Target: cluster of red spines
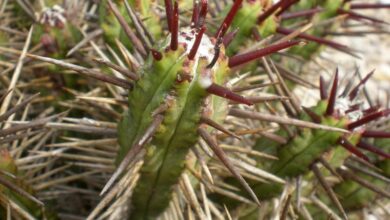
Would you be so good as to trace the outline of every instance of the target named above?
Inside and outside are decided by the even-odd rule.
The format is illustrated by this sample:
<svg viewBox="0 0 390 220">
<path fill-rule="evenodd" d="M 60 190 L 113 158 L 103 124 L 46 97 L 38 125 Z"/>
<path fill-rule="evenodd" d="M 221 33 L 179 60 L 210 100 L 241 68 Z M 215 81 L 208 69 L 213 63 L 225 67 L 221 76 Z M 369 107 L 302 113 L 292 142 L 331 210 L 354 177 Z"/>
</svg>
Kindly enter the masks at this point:
<svg viewBox="0 0 390 220">
<path fill-rule="evenodd" d="M 384 157 L 385 158 L 390 159 L 390 154 L 389 154 L 374 146 L 366 142 L 361 138 L 390 138 L 390 132 L 380 131 L 363 130 L 360 135 L 360 139 L 356 146 L 349 142 L 346 137 L 341 137 L 338 141 L 338 143 L 353 154 L 365 160 L 369 161 L 368 157 L 357 148 L 363 149 Z M 363 111 L 363 115 L 360 119 L 350 122 L 345 127 L 352 132 L 356 129 L 373 121 L 381 118 L 390 115 L 390 109 L 379 110 L 378 106 L 375 106 L 365 111 Z M 335 104 L 337 97 L 338 75 L 338 71 L 336 70 L 331 90 L 330 91 L 329 98 L 322 78 L 321 76 L 320 81 L 320 91 L 321 99 L 325 100 L 327 99 L 328 103 L 326 111 L 326 116 L 334 116 L 336 113 Z M 372 70 L 368 75 L 361 80 L 348 94 L 348 99 L 352 101 L 356 98 L 360 88 L 361 88 L 373 74 Z M 352 105 L 345 113 L 359 110 L 356 105 Z M 313 117 L 312 113 L 308 115 L 313 119 L 318 119 L 320 116 Z"/>
<path fill-rule="evenodd" d="M 199 5 L 195 2 L 191 23 L 191 27 L 197 31 L 194 43 L 188 55 L 189 60 L 194 60 L 206 28 L 204 25 L 205 18 L 207 15 L 207 8 L 208 4 L 207 0 L 202 0 Z M 298 44 L 300 41 L 286 41 L 257 50 L 231 57 L 228 62 L 228 66 L 232 68 L 252 61 L 259 58 Z M 215 48 L 216 48 L 214 59 L 208 67 L 211 68 L 219 58 L 219 49 L 221 42 L 226 44 L 233 39 L 234 34 L 228 34 L 225 39 L 225 35 L 242 3 L 242 0 L 236 0 L 234 3 L 228 14 L 215 34 L 216 42 Z M 168 24 L 168 28 L 171 34 L 170 50 L 176 51 L 178 47 L 179 28 L 178 9 L 178 3 L 176 0 L 172 6 L 172 1 L 168 0 L 165 0 L 165 7 Z M 209 93 L 229 99 L 236 102 L 250 105 L 254 104 L 251 101 L 243 97 L 220 85 L 213 84 L 206 89 Z M 161 60 L 161 55 L 155 50 L 151 53 L 156 60 Z"/>
<path fill-rule="evenodd" d="M 258 18 L 257 22 L 260 24 L 264 22 L 268 18 L 274 14 L 278 19 L 283 20 L 296 18 L 303 17 L 309 17 L 314 15 L 323 11 L 323 9 L 319 7 L 311 9 L 304 10 L 296 12 L 286 12 L 292 5 L 298 2 L 297 0 L 280 0 L 264 11 Z M 347 53 L 353 55 L 352 50 L 344 45 L 338 43 L 330 40 L 328 40 L 308 34 L 300 33 L 296 37 L 321 44 L 326 45 L 333 48 Z M 337 11 L 338 14 L 343 15 L 347 15 L 347 19 L 351 19 L 361 21 L 369 21 L 375 24 L 387 24 L 387 22 L 372 17 L 357 13 L 357 12 L 340 8 Z M 362 4 L 358 3 L 354 4 L 350 4 L 350 9 L 373 9 L 390 8 L 390 4 Z M 279 26 L 276 30 L 277 33 L 285 35 L 291 34 L 295 30 L 290 30 Z"/>
<path fill-rule="evenodd" d="M 227 65 L 231 68 L 244 64 L 286 48 L 297 45 L 300 41 L 285 41 L 261 49 L 230 57 Z M 227 44 L 233 40 L 235 33 L 233 32 L 225 36 L 234 18 L 242 4 L 243 0 L 236 0 L 216 33 L 215 32 L 216 46 L 215 56 L 210 67 L 212 67 L 218 59 L 219 55 L 219 48 L 221 43 Z M 204 23 L 205 18 L 207 14 L 207 0 L 202 0 L 199 5 L 195 4 L 194 6 L 191 26 L 197 30 L 195 42 L 188 56 L 190 60 L 194 59 L 203 36 L 206 30 Z M 171 0 L 165 0 L 165 6 L 169 29 L 171 33 L 171 39 L 170 50 L 177 50 L 179 26 L 178 25 L 178 4 L 176 0 L 173 6 Z M 326 111 L 326 115 L 331 116 L 335 114 L 335 104 L 337 97 L 338 73 L 336 72 L 331 90 L 329 96 L 326 91 L 323 79 L 320 77 L 320 87 L 321 99 L 328 99 L 328 105 Z M 229 99 L 239 103 L 250 105 L 254 103 L 222 86 L 213 83 L 206 89 L 209 93 Z M 272 14 L 276 13 L 276 16 L 281 16 L 291 6 L 298 1 L 294 0 L 281 0 L 266 10 L 258 19 L 258 23 L 261 23 Z M 366 114 L 360 119 L 349 123 L 346 127 L 351 131 L 356 128 L 368 123 L 372 121 L 390 114 L 390 109 L 380 111 L 373 109 L 370 113 Z M 347 47 L 338 43 L 307 34 L 301 33 L 296 37 L 326 45 L 345 51 Z M 364 159 L 369 159 L 345 138 L 345 137 L 341 137 L 338 142 L 344 147 L 352 153 Z M 357 146 L 363 149 L 376 153 L 390 159 L 388 154 L 360 140 Z M 378 131 L 365 131 L 360 135 L 363 137 L 390 137 L 390 133 Z M 368 79 L 373 73 L 369 73 L 349 94 L 349 99 L 352 100 L 356 97 L 359 89 Z M 347 13 L 351 18 L 366 19 L 375 22 L 379 22 L 369 17 L 360 15 L 354 12 L 348 11 L 341 11 L 341 8 L 338 13 Z M 292 15 L 284 19 L 311 15 L 323 11 L 319 8 L 315 8 L 303 13 Z M 352 5 L 351 8 L 359 9 L 372 7 L 379 8 L 387 7 L 387 5 Z M 278 27 L 276 32 L 287 35 L 294 31 L 282 27 Z M 350 107 L 349 112 L 358 110 L 358 107 Z M 320 116 L 316 117 L 311 113 L 313 119 L 317 118 L 320 123 Z"/>
</svg>

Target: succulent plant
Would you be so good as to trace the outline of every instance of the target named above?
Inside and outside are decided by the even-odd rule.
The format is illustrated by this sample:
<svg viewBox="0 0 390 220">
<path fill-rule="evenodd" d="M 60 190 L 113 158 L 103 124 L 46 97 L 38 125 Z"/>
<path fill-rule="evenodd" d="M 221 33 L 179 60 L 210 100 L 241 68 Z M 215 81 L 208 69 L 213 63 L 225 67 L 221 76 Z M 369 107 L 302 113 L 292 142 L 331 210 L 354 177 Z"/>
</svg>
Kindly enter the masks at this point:
<svg viewBox="0 0 390 220">
<path fill-rule="evenodd" d="M 22 52 L 23 56 L 75 71 L 81 75 L 100 80 L 104 83 L 88 81 L 83 88 L 68 86 L 67 91 L 77 98 L 61 104 L 78 110 L 76 115 L 91 116 L 95 119 L 77 118 L 65 118 L 69 123 L 50 123 L 47 127 L 76 131 L 76 137 L 64 137 L 69 141 L 48 146 L 61 148 L 56 156 L 78 165 L 67 170 L 72 173 L 89 170 L 77 176 L 82 179 L 76 183 L 82 193 L 96 193 L 102 189 L 101 198 L 95 195 L 82 205 L 95 207 L 92 211 L 80 210 L 81 215 L 89 214 L 88 219 L 103 218 L 109 215 L 114 219 L 180 219 L 196 217 L 202 219 L 232 217 L 243 219 L 256 219 L 260 216 L 278 216 L 284 220 L 293 208 L 301 218 L 347 217 L 354 206 L 343 187 L 352 187 L 368 197 L 359 200 L 372 201 L 374 196 L 351 177 L 351 169 L 346 161 L 353 159 L 362 161 L 374 159 L 378 164 L 384 162 L 381 157 L 388 159 L 388 153 L 372 146 L 377 140 L 365 142 L 364 138 L 389 137 L 385 131 L 361 129 L 362 125 L 385 116 L 390 112 L 372 107 L 364 110 L 357 99 L 359 90 L 372 74 L 363 79 L 351 90 L 349 84 L 339 98 L 337 71 L 328 97 L 324 80 L 320 82 L 321 101 L 311 108 L 303 108 L 284 80 L 285 75 L 295 64 L 283 55 L 309 58 L 318 53 L 319 45 L 325 45 L 355 55 L 354 50 L 325 38 L 339 23 L 338 16 L 367 21 L 378 24 L 383 22 L 357 13 L 349 9 L 377 7 L 382 8 L 387 6 L 358 4 L 341 1 L 247 1 L 237 0 L 232 3 L 214 1 L 214 7 L 207 1 L 164 1 L 165 7 L 160 7 L 161 1 L 120 1 L 102 0 L 98 8 L 97 36 L 102 33 L 104 37 L 90 43 L 101 59 L 86 57 L 71 63 L 53 58 L 64 58 L 71 46 L 88 42 L 92 37 L 86 35 L 82 41 L 79 29 L 64 24 L 65 15 L 60 7 L 54 6 L 43 12 L 37 29 L 47 52 L 54 51 L 59 54 L 45 57 Z M 290 72 L 289 80 L 315 86 Z M 347 179 L 330 185 L 326 179 L 333 175 Z M 276 196 L 278 205 L 273 209 L 262 205 Z M 380 155 L 365 156 L 359 149 L 369 150 Z M 383 189 L 370 185 L 369 189 L 380 193 Z M 20 53 L 11 49 L 0 48 L 1 52 Z M 360 179 L 365 178 L 377 182 L 378 178 L 361 175 Z M 292 187 L 291 182 L 296 180 L 304 184 Z M 312 42 L 306 45 L 296 37 Z M 314 185 L 318 180 L 324 191 Z M 303 195 L 294 197 L 292 190 Z M 119 147 L 114 146 L 117 135 Z M 297 204 L 292 204 L 292 199 L 297 199 Z"/>
</svg>

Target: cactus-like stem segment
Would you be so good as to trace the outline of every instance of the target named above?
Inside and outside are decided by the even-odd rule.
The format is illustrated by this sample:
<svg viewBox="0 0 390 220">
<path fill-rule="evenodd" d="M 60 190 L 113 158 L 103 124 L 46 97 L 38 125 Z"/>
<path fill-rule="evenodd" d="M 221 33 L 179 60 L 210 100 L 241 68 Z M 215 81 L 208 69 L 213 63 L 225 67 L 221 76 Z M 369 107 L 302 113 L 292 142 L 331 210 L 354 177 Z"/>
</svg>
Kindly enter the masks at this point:
<svg viewBox="0 0 390 220">
<path fill-rule="evenodd" d="M 157 129 L 160 125 L 162 122 L 164 118 L 162 115 L 157 115 L 153 120 L 152 124 L 146 130 L 145 134 L 138 140 L 136 142 L 131 148 L 126 155 L 114 173 L 104 187 L 101 192 L 101 195 L 105 194 L 106 191 L 111 187 L 114 182 L 125 170 L 134 160 L 136 157 L 140 152 L 145 145 L 155 133 Z"/>
</svg>

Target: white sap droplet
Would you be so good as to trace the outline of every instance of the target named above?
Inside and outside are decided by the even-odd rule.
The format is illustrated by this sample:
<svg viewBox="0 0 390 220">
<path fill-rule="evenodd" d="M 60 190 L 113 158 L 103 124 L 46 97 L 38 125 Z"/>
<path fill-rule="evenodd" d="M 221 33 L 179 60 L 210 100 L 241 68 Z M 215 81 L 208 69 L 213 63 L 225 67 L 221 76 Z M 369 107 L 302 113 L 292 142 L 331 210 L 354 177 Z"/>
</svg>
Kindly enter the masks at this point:
<svg viewBox="0 0 390 220">
<path fill-rule="evenodd" d="M 212 84 L 212 80 L 208 77 L 200 77 L 199 79 L 199 83 L 201 87 L 206 89 L 210 87 Z"/>
</svg>

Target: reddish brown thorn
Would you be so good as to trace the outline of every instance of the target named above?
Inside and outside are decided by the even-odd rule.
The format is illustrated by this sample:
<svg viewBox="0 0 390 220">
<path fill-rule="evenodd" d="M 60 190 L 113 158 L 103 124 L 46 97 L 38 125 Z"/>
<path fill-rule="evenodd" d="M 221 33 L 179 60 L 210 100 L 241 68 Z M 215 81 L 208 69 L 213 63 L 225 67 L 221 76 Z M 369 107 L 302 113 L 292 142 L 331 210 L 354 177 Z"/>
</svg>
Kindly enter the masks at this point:
<svg viewBox="0 0 390 220">
<path fill-rule="evenodd" d="M 349 99 L 351 100 L 355 99 L 358 93 L 361 86 L 365 84 L 368 79 L 372 76 L 375 70 L 372 70 L 368 75 L 359 82 L 359 84 L 354 87 L 349 94 Z"/>
<path fill-rule="evenodd" d="M 346 161 L 343 165 L 347 167 L 349 169 L 353 171 L 361 173 L 375 178 L 379 180 L 381 180 L 389 184 L 390 184 L 390 179 L 384 175 L 382 175 L 383 171 L 381 170 L 378 171 L 380 172 L 376 172 L 371 170 L 357 165 L 353 163 L 347 162 Z"/>
<path fill-rule="evenodd" d="M 204 25 L 199 31 L 196 36 L 194 43 L 189 53 L 188 58 L 191 60 L 193 60 L 197 52 L 203 36 L 204 32 L 206 31 L 206 27 Z"/>
<path fill-rule="evenodd" d="M 321 100 L 326 100 L 328 97 L 325 84 L 324 78 L 321 75 L 320 77 L 320 94 Z"/>
<path fill-rule="evenodd" d="M 139 80 L 139 76 L 133 72 L 128 69 L 121 66 L 115 64 L 109 61 L 108 61 L 101 59 L 96 59 L 94 58 L 93 60 L 101 64 L 111 68 L 115 70 L 126 77 L 127 77 L 133 80 Z"/>
<path fill-rule="evenodd" d="M 214 83 L 205 90 L 210 93 L 227 99 L 240 103 L 248 105 L 253 105 L 253 103 L 249 100 L 240 95 L 237 94 L 233 92 L 227 88 L 221 86 Z"/>
<path fill-rule="evenodd" d="M 167 19 L 168 29 L 171 33 L 172 32 L 172 28 L 173 14 L 172 0 L 164 0 L 165 4 L 166 17 Z"/>
<path fill-rule="evenodd" d="M 311 109 L 306 107 L 302 107 L 305 112 L 306 112 L 313 122 L 317 123 L 321 123 L 321 116 L 312 111 Z"/>
<path fill-rule="evenodd" d="M 240 140 L 242 139 L 234 133 L 228 130 L 222 125 L 221 125 L 209 118 L 202 116 L 201 118 L 201 122 L 206 124 L 224 133 L 228 135 L 236 138 Z"/>
<path fill-rule="evenodd" d="M 370 162 L 368 157 L 365 155 L 359 150 L 351 143 L 346 139 L 347 138 L 342 137 L 338 140 L 338 144 L 340 144 L 342 146 L 347 150 L 358 157 L 363 159 L 368 162 Z"/>
<path fill-rule="evenodd" d="M 233 175 L 240 183 L 249 194 L 256 203 L 260 206 L 260 202 L 255 194 L 249 185 L 241 175 L 236 169 L 230 160 L 221 147 L 219 147 L 215 140 L 210 135 L 207 131 L 199 127 L 198 132 L 199 134 L 208 145 L 213 151 L 215 154 L 225 166 Z"/>
<path fill-rule="evenodd" d="M 328 196 L 331 200 L 333 203 L 342 214 L 344 219 L 348 219 L 347 215 L 343 207 L 332 188 L 328 183 L 325 178 L 322 174 L 320 170 L 320 169 L 316 163 L 315 162 L 312 166 L 312 169 L 314 174 L 323 188 L 324 188 Z"/>
<path fill-rule="evenodd" d="M 298 2 L 300 0 L 287 0 L 283 1 L 280 2 L 283 2 L 281 6 L 280 5 L 280 9 L 276 14 L 276 16 L 279 16 L 280 15 L 287 10 L 294 4 Z"/>
<path fill-rule="evenodd" d="M 172 18 L 171 35 L 171 42 L 170 46 L 171 50 L 176 51 L 178 47 L 178 43 L 179 21 L 178 3 L 179 2 L 175 1 L 174 6 Z"/>
<path fill-rule="evenodd" d="M 199 17 L 196 23 L 195 27 L 197 28 L 203 26 L 208 10 L 208 1 L 206 0 L 201 0 L 200 10 L 199 13 Z"/>
<path fill-rule="evenodd" d="M 269 8 L 262 14 L 258 17 L 257 23 L 260 24 L 263 22 L 271 15 L 282 5 L 283 5 L 285 1 L 281 0 L 279 1 L 275 4 L 273 5 Z"/>
<path fill-rule="evenodd" d="M 355 104 L 355 105 L 348 107 L 350 108 L 346 110 L 345 113 L 346 114 L 353 112 L 354 112 L 360 109 L 360 104 Z"/>
<path fill-rule="evenodd" d="M 334 79 L 330 94 L 328 101 L 328 103 L 326 111 L 326 115 L 332 115 L 334 113 L 334 109 L 335 103 L 337 96 L 338 76 L 338 70 L 337 68 L 334 77 Z"/>
<path fill-rule="evenodd" d="M 362 133 L 363 138 L 364 137 L 371 138 L 390 138 L 390 132 L 380 131 L 375 131 L 367 130 Z"/>
<path fill-rule="evenodd" d="M 301 33 L 296 36 L 299 38 L 304 39 L 310 41 L 317 42 L 315 43 L 326 45 L 333 48 L 352 55 L 357 56 L 350 52 L 351 50 L 351 49 L 344 45 L 337 43 L 333 41 L 318 37 L 304 33 Z M 295 31 L 281 27 L 279 27 L 275 30 L 279 33 L 281 34 L 288 35 Z"/>
<path fill-rule="evenodd" d="M 347 126 L 348 129 L 351 130 L 365 124 L 382 117 L 386 116 L 390 114 L 390 109 L 386 109 L 381 111 L 372 113 L 367 115 L 360 119 L 354 122 L 349 123 Z"/>
<path fill-rule="evenodd" d="M 253 51 L 243 54 L 236 55 L 230 58 L 229 59 L 228 64 L 230 68 L 235 67 L 242 64 L 247 63 L 254 60 L 273 53 L 293 46 L 298 44 L 302 42 L 300 41 L 286 41 L 281 43 L 272 45 L 269 46 L 258 50 Z"/>
<path fill-rule="evenodd" d="M 338 167 L 337 172 L 345 178 L 348 179 L 350 179 L 362 186 L 373 191 L 374 192 L 380 194 L 378 195 L 384 196 L 388 198 L 390 198 L 390 193 L 388 190 L 384 190 L 380 188 L 368 181 L 360 177 L 354 173 L 349 172 Z"/>
<path fill-rule="evenodd" d="M 239 29 L 238 28 L 233 31 L 229 33 L 225 36 L 223 38 L 222 43 L 224 44 L 225 48 L 228 47 L 228 46 L 232 41 L 238 32 Z"/>
<path fill-rule="evenodd" d="M 371 114 L 378 111 L 380 109 L 380 105 L 376 105 L 376 106 L 371 107 L 367 109 L 363 110 L 363 114 L 366 115 Z"/>
<path fill-rule="evenodd" d="M 161 60 L 163 56 L 162 53 L 154 49 L 151 49 L 151 52 L 153 57 L 156 61 L 160 61 Z"/>
<path fill-rule="evenodd" d="M 367 20 L 372 22 L 375 23 L 389 24 L 389 23 L 382 20 L 378 19 L 368 16 L 364 15 L 354 12 L 341 9 L 338 9 L 337 13 L 338 12 L 340 14 L 347 14 L 349 18 L 357 20 Z"/>
<path fill-rule="evenodd" d="M 191 27 L 194 28 L 195 28 L 198 22 L 199 18 L 199 2 L 195 1 L 194 0 L 193 9 L 191 21 Z"/>
<path fill-rule="evenodd" d="M 362 141 L 361 141 L 357 144 L 357 148 L 358 147 L 362 149 L 364 149 L 373 153 L 384 157 L 388 159 L 390 159 L 390 154 L 387 153 L 378 148 L 367 143 Z"/>
<path fill-rule="evenodd" d="M 328 170 L 329 170 L 330 174 L 331 172 L 332 174 L 340 179 L 342 179 L 342 178 L 336 171 L 334 167 L 334 165 L 332 165 L 322 156 L 321 155 L 318 159 L 319 162 Z"/>
<path fill-rule="evenodd" d="M 302 10 L 302 11 L 287 13 L 282 14 L 280 17 L 282 19 L 292 19 L 300 17 L 311 16 L 312 16 L 317 13 L 323 11 L 323 9 L 321 8 L 313 8 L 315 9 Z"/>
<path fill-rule="evenodd" d="M 236 0 L 233 5 L 229 12 L 222 23 L 215 35 L 215 38 L 218 39 L 223 37 L 230 26 L 235 16 L 241 5 L 243 1 L 244 0 Z"/>
<path fill-rule="evenodd" d="M 142 42 L 136 35 L 127 23 L 125 19 L 122 15 L 118 8 L 117 8 L 116 4 L 109 0 L 108 3 L 109 6 L 111 10 L 114 14 L 124 31 L 125 33 L 138 51 L 145 57 L 147 56 L 147 52 L 142 43 Z"/>
<path fill-rule="evenodd" d="M 257 27 L 253 27 L 252 30 L 252 34 L 254 38 L 255 41 L 261 41 L 262 38 Z"/>
<path fill-rule="evenodd" d="M 377 4 L 361 3 L 355 3 L 350 5 L 350 9 L 375 9 L 390 8 L 390 4 Z"/>
</svg>

